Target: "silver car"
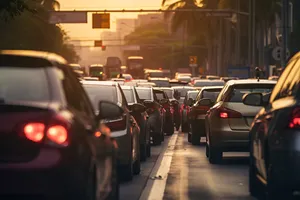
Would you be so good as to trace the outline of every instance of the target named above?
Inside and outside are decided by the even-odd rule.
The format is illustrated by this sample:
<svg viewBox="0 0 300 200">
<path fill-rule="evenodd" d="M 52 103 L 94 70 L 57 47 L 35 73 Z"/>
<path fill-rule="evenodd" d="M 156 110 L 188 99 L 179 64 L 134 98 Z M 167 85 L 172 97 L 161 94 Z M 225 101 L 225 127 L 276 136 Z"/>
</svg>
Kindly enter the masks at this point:
<svg viewBox="0 0 300 200">
<path fill-rule="evenodd" d="M 261 108 L 262 107 L 245 105 L 242 101 L 246 93 L 259 92 L 264 94 L 271 93 L 276 81 L 262 80 L 259 81 L 254 79 L 252 80 L 232 80 L 227 82 L 227 83 L 219 95 L 214 106 L 210 108 L 205 118 L 206 136 L 206 154 L 211 164 L 219 163 L 222 159 L 222 152 L 241 151 L 248 151 L 249 147 L 249 133 L 250 127 L 254 118 Z M 210 102 L 202 99 L 203 105 L 206 101 L 208 105 Z"/>
</svg>

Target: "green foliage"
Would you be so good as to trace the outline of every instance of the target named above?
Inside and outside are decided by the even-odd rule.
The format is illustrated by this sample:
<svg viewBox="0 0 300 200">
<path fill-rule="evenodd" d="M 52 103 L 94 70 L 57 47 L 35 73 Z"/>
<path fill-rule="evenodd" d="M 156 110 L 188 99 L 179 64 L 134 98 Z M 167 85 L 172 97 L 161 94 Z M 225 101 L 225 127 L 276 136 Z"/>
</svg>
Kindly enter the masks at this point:
<svg viewBox="0 0 300 200">
<path fill-rule="evenodd" d="M 68 39 L 69 39 L 66 34 L 62 29 L 62 28 L 56 25 L 48 23 L 49 15 L 48 10 L 53 10 L 55 1 L 51 0 L 51 1 L 32 0 L 24 1 L 29 7 L 35 11 L 33 13 L 30 9 L 26 9 L 19 13 L 12 14 L 13 17 L 8 20 L 1 20 L 4 18 L 0 18 L 0 24 L 1 29 L 0 34 L 0 49 L 12 49 L 35 50 L 46 51 L 60 54 L 61 55 L 71 62 L 77 62 L 79 58 L 74 50 L 74 46 L 67 45 Z M 8 9 L 3 10 L 2 6 L 2 12 L 14 12 L 14 10 Z"/>
</svg>

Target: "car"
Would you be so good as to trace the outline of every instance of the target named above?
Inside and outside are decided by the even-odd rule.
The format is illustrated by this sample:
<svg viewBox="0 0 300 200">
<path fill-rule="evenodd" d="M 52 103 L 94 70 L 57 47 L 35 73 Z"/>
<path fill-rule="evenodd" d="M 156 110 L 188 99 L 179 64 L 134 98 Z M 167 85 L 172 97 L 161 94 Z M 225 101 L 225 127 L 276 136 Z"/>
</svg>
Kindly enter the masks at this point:
<svg viewBox="0 0 300 200">
<path fill-rule="evenodd" d="M 97 81 L 100 79 L 96 77 L 83 77 L 83 80 L 90 81 Z"/>
<path fill-rule="evenodd" d="M 143 101 L 139 98 L 138 94 L 134 86 L 121 86 L 122 89 L 129 106 L 129 109 L 137 122 L 140 128 L 140 157 L 141 161 L 145 161 L 148 156 L 149 158 L 151 154 L 150 133 L 150 128 L 148 122 L 148 114 L 147 114 L 145 106 L 143 105 Z"/>
<path fill-rule="evenodd" d="M 194 81 L 194 85 L 192 85 L 198 89 L 201 89 L 201 87 L 210 86 L 223 86 L 225 85 L 225 81 L 221 80 L 215 80 L 203 79 L 199 79 L 201 80 L 196 80 Z"/>
<path fill-rule="evenodd" d="M 121 85 L 124 85 L 126 80 L 124 79 L 126 78 L 113 78 L 110 80 L 118 83 Z"/>
<path fill-rule="evenodd" d="M 271 94 L 258 91 L 255 93 L 251 93 L 244 97 L 243 102 L 246 106 L 250 106 L 260 110 L 254 119 L 249 133 L 250 143 L 250 156 L 249 179 L 249 191 L 251 195 L 257 197 L 267 194 L 267 199 L 298 199 L 297 196 L 293 198 L 292 195 L 295 191 L 299 191 L 299 175 L 298 171 L 299 165 L 299 130 L 300 126 L 299 97 L 300 66 L 299 59 L 299 53 L 290 59 L 285 69 L 282 73 L 278 81 Z"/>
<path fill-rule="evenodd" d="M 117 82 L 111 81 L 81 81 L 82 84 L 89 97 L 92 101 L 95 113 L 99 112 L 97 105 L 98 100 L 103 100 L 112 102 L 118 105 L 124 110 L 124 114 L 119 118 L 105 121 L 106 126 L 111 130 L 111 137 L 115 139 L 119 148 L 118 159 L 118 164 L 119 172 L 122 178 L 126 181 L 132 180 L 134 174 L 140 174 L 140 129 L 134 117 L 130 114 L 128 104 L 124 94 L 120 86 Z"/>
<path fill-rule="evenodd" d="M 164 117 L 162 111 L 162 107 L 158 102 L 155 95 L 154 94 L 153 88 L 147 87 L 136 87 L 137 92 L 139 97 L 143 102 L 143 105 L 146 106 L 148 115 L 149 115 L 148 121 L 150 129 L 150 136 L 154 145 L 160 145 L 161 143 L 164 139 L 163 127 L 163 123 Z"/>
<path fill-rule="evenodd" d="M 280 76 L 271 76 L 267 79 L 269 80 L 273 80 L 278 81 L 279 77 Z"/>
<path fill-rule="evenodd" d="M 196 90 L 194 91 L 188 91 L 185 97 L 184 101 L 182 105 L 182 120 L 181 124 L 182 126 L 181 128 L 182 132 L 188 132 L 190 127 L 188 118 L 190 110 L 191 104 L 190 102 L 194 102 L 199 92 L 200 91 Z"/>
<path fill-rule="evenodd" d="M 170 87 L 169 79 L 167 78 L 149 78 L 148 81 L 152 83 L 155 83 L 155 87 Z"/>
<path fill-rule="evenodd" d="M 206 79 L 211 80 L 220 80 L 220 76 L 212 75 L 208 75 L 207 74 Z"/>
<path fill-rule="evenodd" d="M 205 127 L 205 116 L 207 112 L 210 108 L 210 106 L 202 105 L 203 101 L 205 102 L 205 99 L 209 99 L 212 103 L 212 105 L 213 105 L 222 89 L 223 89 L 223 86 L 207 86 L 209 87 L 204 87 L 200 90 L 195 99 L 189 99 L 187 100 L 187 104 L 191 106 L 190 111 L 188 114 L 188 125 L 187 129 L 188 135 L 188 142 L 190 142 L 194 145 L 196 145 L 200 144 L 201 138 L 206 136 Z"/>
<path fill-rule="evenodd" d="M 183 81 L 179 81 L 175 79 L 171 79 L 170 81 L 169 79 L 170 87 L 179 86 L 189 86 L 189 82 Z"/>
<path fill-rule="evenodd" d="M 156 84 L 152 82 L 138 82 L 137 85 L 137 87 L 156 87 Z"/>
<path fill-rule="evenodd" d="M 118 199 L 118 192 L 119 188 L 116 170 L 116 157 L 117 149 L 107 132 L 100 130 L 101 121 L 122 116 L 122 112 L 117 106 L 111 103 L 101 101 L 96 103 L 101 110 L 98 115 L 94 114 L 92 105 L 89 99 L 73 71 L 65 59 L 53 53 L 36 51 L 20 50 L 1 50 L 0 55 L 0 111 L 1 154 L 0 152 L 1 166 L 0 195 L 15 195 L 24 197 L 24 195 L 49 197 L 56 199 L 90 199 L 100 194 L 108 196 L 112 199 Z M 106 181 L 99 176 L 106 173 Z M 109 116 L 107 108 L 111 108 Z M 102 187 L 102 191 L 98 190 Z"/>
<path fill-rule="evenodd" d="M 275 81 L 263 80 L 234 80 L 228 81 L 220 93 L 214 105 L 208 111 L 205 118 L 206 138 L 206 154 L 208 157 L 210 163 L 215 164 L 222 162 L 222 156 L 223 152 L 240 151 L 249 151 L 249 134 L 250 126 L 256 114 L 259 112 L 260 108 L 253 106 L 245 106 L 242 101 L 244 95 L 254 92 L 259 92 L 266 93 L 271 92 L 276 83 Z M 211 106 L 213 102 L 209 99 L 202 99 L 201 106 Z"/>
<path fill-rule="evenodd" d="M 179 77 L 183 76 L 187 77 L 186 76 L 190 77 L 193 75 L 190 73 L 182 73 L 178 72 L 175 74 L 175 78 L 177 81 Z"/>
<path fill-rule="evenodd" d="M 186 82 L 190 83 L 192 80 L 193 79 L 189 76 L 178 76 L 177 80 L 179 81 Z"/>
<path fill-rule="evenodd" d="M 117 78 L 126 79 L 123 81 L 128 82 L 129 82 L 133 80 L 133 78 L 131 74 L 124 74 L 120 75 L 120 73 Z M 121 76 L 123 77 L 120 77 Z"/>
<path fill-rule="evenodd" d="M 228 82 L 230 80 L 239 80 L 239 78 L 237 77 L 222 77 L 219 79 L 225 81 L 223 82 Z"/>
<path fill-rule="evenodd" d="M 181 119 L 180 114 L 181 116 L 179 102 L 175 97 L 175 90 L 173 88 L 165 87 L 160 87 L 159 89 L 164 91 L 167 95 L 169 100 L 170 101 L 173 112 L 174 125 L 178 131 L 179 128 L 181 123 Z"/>
<path fill-rule="evenodd" d="M 158 88 L 154 88 L 154 94 L 156 97 L 156 98 L 160 104 L 163 108 L 164 115 L 163 126 L 164 133 L 168 134 L 166 135 L 170 135 L 174 134 L 174 118 L 173 114 L 174 112 L 173 107 L 166 93 L 162 90 Z"/>
</svg>

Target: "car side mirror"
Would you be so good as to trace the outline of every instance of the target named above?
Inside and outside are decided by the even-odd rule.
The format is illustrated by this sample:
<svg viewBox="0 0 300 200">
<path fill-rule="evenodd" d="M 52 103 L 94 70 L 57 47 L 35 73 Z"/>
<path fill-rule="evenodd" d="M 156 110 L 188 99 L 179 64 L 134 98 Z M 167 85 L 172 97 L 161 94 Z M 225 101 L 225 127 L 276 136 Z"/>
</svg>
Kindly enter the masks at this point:
<svg viewBox="0 0 300 200">
<path fill-rule="evenodd" d="M 146 107 L 144 105 L 137 103 L 135 104 L 134 104 L 130 106 L 131 112 L 136 113 L 142 113 L 146 111 Z"/>
<path fill-rule="evenodd" d="M 190 106 L 192 106 L 194 104 L 194 100 L 191 98 L 190 97 L 187 101 L 187 105 Z"/>
<path fill-rule="evenodd" d="M 112 120 L 120 118 L 123 115 L 124 111 L 123 109 L 114 103 L 107 101 L 100 101 L 98 105 L 99 115 L 98 113 L 97 119 L 100 120 Z"/>
<path fill-rule="evenodd" d="M 212 100 L 207 98 L 204 98 L 198 101 L 198 106 L 206 106 L 210 107 L 214 105 L 212 104 L 214 104 Z"/>
<path fill-rule="evenodd" d="M 262 93 L 248 93 L 250 94 L 245 94 L 243 97 L 243 102 L 245 105 L 254 106 L 264 106 L 263 95 Z"/>
</svg>

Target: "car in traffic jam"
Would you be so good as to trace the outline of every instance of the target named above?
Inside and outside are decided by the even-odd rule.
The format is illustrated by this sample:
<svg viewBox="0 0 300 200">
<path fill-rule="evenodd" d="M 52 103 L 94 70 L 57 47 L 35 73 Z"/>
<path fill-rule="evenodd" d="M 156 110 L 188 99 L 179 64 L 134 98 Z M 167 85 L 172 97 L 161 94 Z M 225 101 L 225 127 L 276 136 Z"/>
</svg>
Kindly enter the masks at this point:
<svg viewBox="0 0 300 200">
<path fill-rule="evenodd" d="M 281 76 L 274 79 L 256 77 L 247 79 L 235 77 L 222 77 L 214 75 L 195 76 L 189 73 L 177 73 L 164 78 L 161 70 L 155 70 L 161 77 L 151 77 L 151 73 L 145 69 L 145 79 L 137 79 L 125 70 L 114 78 L 105 79 L 105 67 L 101 64 L 93 65 L 89 76 L 79 64 L 71 64 L 60 55 L 48 52 L 24 50 L 0 50 L 0 168 L 1 180 L 0 195 L 41 195 L 48 198 L 59 199 L 100 200 L 112 200 L 127 199 L 120 194 L 120 188 L 124 182 L 129 185 L 141 179 L 149 179 L 153 185 L 157 181 L 171 180 L 159 173 L 171 173 L 178 163 L 169 158 L 173 155 L 187 162 L 192 154 L 186 153 L 186 148 L 191 148 L 195 155 L 203 150 L 205 156 L 193 159 L 203 159 L 211 169 L 224 167 L 224 163 L 230 162 L 225 153 L 238 152 L 248 152 L 250 158 L 246 157 L 248 174 L 244 174 L 249 182 L 249 194 L 258 199 L 288 199 L 298 193 L 300 183 L 298 155 L 300 150 L 299 143 L 300 116 L 299 99 L 300 69 L 300 53 L 291 58 Z M 203 160 L 194 165 L 200 169 L 203 164 Z M 170 160 L 170 167 L 165 163 L 164 157 Z M 160 165 L 164 165 L 164 170 L 156 170 Z M 151 171 L 146 167 L 152 162 Z M 180 179 L 187 179 L 183 173 Z M 172 170 L 166 172 L 166 167 Z M 159 151 L 166 152 L 160 155 Z"/>
</svg>

